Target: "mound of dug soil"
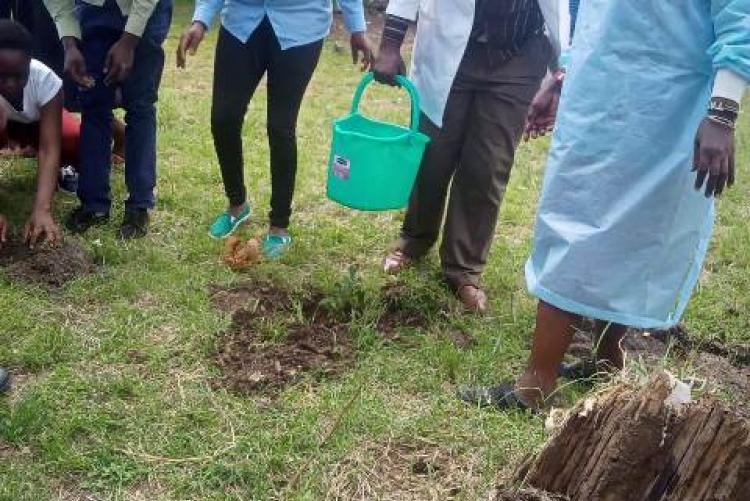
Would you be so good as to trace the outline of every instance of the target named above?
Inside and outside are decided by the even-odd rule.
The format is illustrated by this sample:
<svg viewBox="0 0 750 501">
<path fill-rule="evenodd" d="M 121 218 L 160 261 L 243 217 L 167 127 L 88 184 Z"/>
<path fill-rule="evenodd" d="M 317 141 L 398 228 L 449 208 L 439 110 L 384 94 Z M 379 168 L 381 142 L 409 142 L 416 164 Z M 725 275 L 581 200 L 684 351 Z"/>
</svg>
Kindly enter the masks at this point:
<svg viewBox="0 0 750 501">
<path fill-rule="evenodd" d="M 520 467 L 515 476 L 518 483 L 552 493 L 569 497 L 571 501 L 739 501 L 747 498 L 750 488 L 750 423 L 727 408 L 725 404 L 707 397 L 696 403 L 670 403 L 673 381 L 665 372 L 656 374 L 645 387 L 621 384 L 596 397 L 582 402 L 571 411 L 568 418 L 538 456 Z"/>
<path fill-rule="evenodd" d="M 78 277 L 92 273 L 97 269 L 90 254 L 73 240 L 67 240 L 55 247 L 41 247 L 33 250 L 19 242 L 11 242 L 4 245 L 0 250 L 0 266 L 4 267 L 8 276 L 11 280 L 41 286 L 49 290 L 57 290 Z"/>
<path fill-rule="evenodd" d="M 214 304 L 223 311 L 232 311 L 232 324 L 228 331 L 220 336 L 217 360 L 223 374 L 220 384 L 234 391 L 249 393 L 260 391 L 279 391 L 308 373 L 318 376 L 329 376 L 337 374 L 354 364 L 355 355 L 347 326 L 330 320 L 325 309 L 321 308 L 319 296 L 299 298 L 269 283 L 260 282 L 255 284 L 247 283 L 229 288 L 214 288 L 211 293 Z M 295 322 L 289 327 L 283 342 L 271 342 L 263 336 L 261 322 L 276 314 L 294 315 Z"/>
</svg>

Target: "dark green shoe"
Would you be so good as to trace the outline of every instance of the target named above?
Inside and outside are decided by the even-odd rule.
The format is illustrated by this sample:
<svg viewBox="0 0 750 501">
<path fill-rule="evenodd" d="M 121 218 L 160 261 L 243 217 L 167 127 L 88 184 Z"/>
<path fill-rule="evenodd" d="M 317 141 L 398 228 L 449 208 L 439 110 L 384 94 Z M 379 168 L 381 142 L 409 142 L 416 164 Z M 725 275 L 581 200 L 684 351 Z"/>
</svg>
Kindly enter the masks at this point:
<svg viewBox="0 0 750 501">
<path fill-rule="evenodd" d="M 214 239 L 223 239 L 228 237 L 233 233 L 246 221 L 251 217 L 252 211 L 248 203 L 239 215 L 234 216 L 227 211 L 224 212 L 218 216 L 210 227 L 209 232 L 210 237 Z"/>
<path fill-rule="evenodd" d="M 266 258 L 273 259 L 279 258 L 285 254 L 291 246 L 292 242 L 292 237 L 288 235 L 282 235 L 268 234 L 264 239 L 262 243 L 263 254 L 264 254 Z"/>
<path fill-rule="evenodd" d="M 6 369 L 0 368 L 0 394 L 4 393 L 8 391 L 10 387 L 10 375 Z"/>
<path fill-rule="evenodd" d="M 513 409 L 526 411 L 537 412 L 521 400 L 516 393 L 514 384 L 510 383 L 504 383 L 496 386 L 486 387 L 470 387 L 462 388 L 457 391 L 457 398 L 471 405 L 481 407 L 493 407 L 499 410 L 511 410 Z"/>
</svg>

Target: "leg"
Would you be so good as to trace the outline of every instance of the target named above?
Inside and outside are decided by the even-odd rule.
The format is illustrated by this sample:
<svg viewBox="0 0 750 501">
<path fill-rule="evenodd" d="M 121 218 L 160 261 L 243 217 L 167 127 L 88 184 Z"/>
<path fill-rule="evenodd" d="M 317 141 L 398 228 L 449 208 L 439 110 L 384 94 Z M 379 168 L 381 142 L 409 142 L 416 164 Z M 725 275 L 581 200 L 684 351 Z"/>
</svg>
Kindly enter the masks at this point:
<svg viewBox="0 0 750 501">
<path fill-rule="evenodd" d="M 127 209 L 152 209 L 154 205 L 154 190 L 156 183 L 156 157 L 157 137 L 156 104 L 164 61 L 164 53 L 162 47 L 150 39 L 145 37 L 140 41 L 136 51 L 134 67 L 132 73 L 122 86 L 123 106 L 125 110 L 125 178 L 129 193 L 129 197 L 125 204 Z M 112 124 L 114 120 L 111 116 L 107 126 L 112 136 Z M 112 140 L 107 145 L 110 158 Z"/>
<path fill-rule="evenodd" d="M 572 314 L 540 301 L 538 305 L 536 325 L 533 337 L 531 355 L 526 371 L 518 380 L 516 384 L 516 391 L 520 399 L 529 406 L 537 408 L 543 405 L 545 399 L 555 388 L 559 367 L 570 344 L 576 327 L 581 320 L 578 315 Z"/>
<path fill-rule="evenodd" d="M 298 115 L 304 94 L 317 65 L 323 45 L 323 40 L 282 51 L 278 41 L 274 36 L 271 45 L 268 72 L 268 108 L 267 127 L 270 150 L 272 189 L 270 219 L 271 233 L 286 235 L 291 214 L 297 169 L 297 155 L 296 128 Z"/>
<path fill-rule="evenodd" d="M 533 44 L 515 58 L 496 68 L 490 64 L 485 53 L 478 51 L 467 56 L 467 72 L 477 88 L 469 117 L 466 138 L 451 190 L 440 254 L 445 278 L 463 296 L 462 286 L 477 291 L 481 274 L 486 264 L 494 235 L 499 211 L 510 175 L 517 146 L 522 134 L 528 107 L 544 73 L 544 56 L 547 52 L 541 44 Z"/>
<path fill-rule="evenodd" d="M 571 314 L 540 301 L 538 305 L 536 326 L 533 338 L 531 356 L 526 371 L 515 384 L 506 382 L 496 386 L 480 388 L 463 388 L 458 391 L 458 398 L 473 405 L 492 406 L 504 409 L 512 408 L 537 409 L 543 406 L 546 399 L 554 389 L 560 364 L 571 342 L 574 333 L 581 319 L 578 315 Z"/>
<path fill-rule="evenodd" d="M 122 105 L 125 111 L 125 180 L 130 195 L 125 203 L 125 214 L 118 236 L 123 239 L 141 238 L 147 234 L 149 221 L 148 210 L 154 207 L 154 189 L 156 185 L 157 133 L 156 105 L 165 59 L 162 46 L 171 23 L 172 9 L 172 0 L 160 0 L 152 13 L 143 35 L 136 49 L 133 68 L 130 75 L 121 85 L 122 95 Z M 107 125 L 112 136 L 112 116 Z M 110 160 L 112 142 L 107 143 Z"/>
<path fill-rule="evenodd" d="M 247 43 L 243 44 L 227 31 L 221 28 L 216 49 L 211 117 L 211 128 L 226 194 L 232 212 L 239 213 L 245 205 L 247 197 L 244 182 L 242 140 L 242 126 L 249 102 L 266 69 L 267 63 L 267 42 L 270 25 L 265 20 L 251 36 Z"/>
<path fill-rule="evenodd" d="M 415 182 L 401 232 L 399 248 L 408 258 L 415 259 L 422 257 L 434 244 L 438 237 L 443 217 L 447 190 L 459 159 L 466 132 L 468 116 L 474 98 L 471 90 L 464 87 L 461 80 L 460 68 L 447 102 L 442 128 L 438 128 L 426 116 L 422 117 L 422 131 L 431 137 L 432 141 L 427 148 Z"/>
<path fill-rule="evenodd" d="M 111 31 L 98 30 L 92 33 L 84 33 L 82 47 L 88 71 L 96 80 L 95 86 L 91 89 L 80 92 L 80 103 L 82 109 L 80 163 L 81 174 L 79 179 L 78 194 L 81 201 L 83 212 L 90 213 L 108 214 L 111 206 L 109 180 L 111 165 L 111 133 L 112 109 L 114 101 L 114 90 L 103 83 L 103 70 L 105 58 L 108 51 L 118 38 L 119 34 Z"/>
<path fill-rule="evenodd" d="M 597 367 L 607 370 L 621 370 L 624 366 L 624 352 L 621 346 L 621 342 L 627 331 L 627 327 L 619 324 L 597 321 L 596 326 L 597 336 L 595 340 L 595 351 Z"/>
</svg>

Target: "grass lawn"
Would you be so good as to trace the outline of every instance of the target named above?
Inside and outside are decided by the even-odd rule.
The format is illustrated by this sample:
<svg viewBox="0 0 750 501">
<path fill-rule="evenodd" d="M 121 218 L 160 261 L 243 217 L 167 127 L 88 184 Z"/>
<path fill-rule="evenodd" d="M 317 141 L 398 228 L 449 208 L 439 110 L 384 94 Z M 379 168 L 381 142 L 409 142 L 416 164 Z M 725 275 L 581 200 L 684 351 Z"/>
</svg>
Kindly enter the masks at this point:
<svg viewBox="0 0 750 501">
<path fill-rule="evenodd" d="M 100 272 L 74 281 L 56 294 L 0 277 L 0 364 L 13 370 L 16 388 L 0 402 L 0 501 L 87 500 L 414 499 L 480 499 L 516 462 L 544 442 L 543 419 L 527 415 L 497 413 L 470 408 L 453 400 L 454 384 L 493 382 L 519 373 L 527 356 L 535 302 L 526 292 L 522 269 L 527 258 L 547 145 L 546 139 L 520 148 L 484 281 L 491 296 L 491 314 L 481 318 L 462 314 L 440 282 L 436 255 L 401 279 L 409 285 L 405 301 L 428 318 L 426 328 L 401 328 L 398 342 L 388 342 L 375 332 L 382 288 L 393 280 L 380 274 L 380 260 L 400 228 L 401 213 L 365 214 L 342 209 L 325 198 L 325 173 L 332 120 L 346 113 L 359 74 L 348 56 L 329 42 L 307 96 L 299 122 L 300 165 L 293 223 L 295 250 L 280 262 L 264 262 L 243 273 L 234 273 L 221 263 L 222 245 L 207 238 L 207 226 L 225 202 L 209 129 L 214 31 L 184 72 L 174 68 L 174 48 L 191 9 L 184 3 L 178 8 L 166 51 L 168 56 L 159 105 L 159 188 L 150 237 L 126 245 L 114 239 L 125 195 L 121 169 L 113 172 L 115 210 L 110 226 L 91 230 L 80 242 L 101 262 Z M 250 280 L 270 280 L 298 295 L 316 288 L 337 304 L 354 301 L 360 308 L 349 323 L 357 362 L 337 377 L 304 377 L 279 393 L 240 394 L 223 389 L 216 357 L 220 335 L 230 327 L 231 315 L 214 307 L 208 288 Z M 718 227 L 709 260 L 685 322 L 689 332 L 702 338 L 747 346 L 750 298 L 750 183 L 746 182 L 750 134 L 746 116 L 739 131 L 738 184 L 720 203 Z M 264 229 L 270 189 L 265 123 L 265 91 L 261 88 L 250 106 L 245 125 L 246 180 L 256 213 L 243 235 L 248 237 Z M 25 219 L 34 189 L 32 162 L 1 160 L 0 165 L 0 209 L 18 226 Z M 365 108 L 378 117 L 406 121 L 407 101 L 398 91 L 379 88 L 368 94 Z M 468 332 L 476 343 L 465 350 L 449 342 L 449 333 Z M 265 328 L 283 333 L 289 319 L 282 312 L 266 319 Z M 74 198 L 58 196 L 54 209 L 60 219 L 77 204 Z M 574 385 L 562 393 L 569 403 L 584 390 Z"/>
</svg>

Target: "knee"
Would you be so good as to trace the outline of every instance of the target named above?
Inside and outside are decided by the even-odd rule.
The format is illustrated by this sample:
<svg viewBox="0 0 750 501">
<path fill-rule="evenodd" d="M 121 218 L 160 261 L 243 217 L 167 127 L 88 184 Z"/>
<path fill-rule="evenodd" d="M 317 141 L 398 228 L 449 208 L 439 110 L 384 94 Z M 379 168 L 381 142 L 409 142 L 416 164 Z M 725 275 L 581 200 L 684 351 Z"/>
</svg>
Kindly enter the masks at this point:
<svg viewBox="0 0 750 501">
<path fill-rule="evenodd" d="M 267 126 L 267 133 L 270 139 L 275 140 L 281 140 L 292 141 L 296 139 L 296 124 L 283 123 L 279 121 L 269 120 Z"/>
<path fill-rule="evenodd" d="M 213 108 L 211 115 L 211 128 L 213 136 L 230 134 L 234 133 L 239 134 L 241 130 L 244 119 L 244 114 L 225 108 Z"/>
</svg>

